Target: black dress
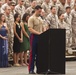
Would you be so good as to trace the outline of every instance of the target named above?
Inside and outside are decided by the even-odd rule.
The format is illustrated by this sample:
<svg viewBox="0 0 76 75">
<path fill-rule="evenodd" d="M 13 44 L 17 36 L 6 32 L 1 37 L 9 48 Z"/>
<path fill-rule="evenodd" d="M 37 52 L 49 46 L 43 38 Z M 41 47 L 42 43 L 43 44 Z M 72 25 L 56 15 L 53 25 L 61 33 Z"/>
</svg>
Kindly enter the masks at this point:
<svg viewBox="0 0 76 75">
<path fill-rule="evenodd" d="M 21 44 L 19 40 L 14 33 L 14 40 L 13 49 L 14 53 L 19 53 L 20 52 L 20 48 Z M 16 25 L 16 32 L 21 39 L 21 26 L 17 24 Z"/>
</svg>

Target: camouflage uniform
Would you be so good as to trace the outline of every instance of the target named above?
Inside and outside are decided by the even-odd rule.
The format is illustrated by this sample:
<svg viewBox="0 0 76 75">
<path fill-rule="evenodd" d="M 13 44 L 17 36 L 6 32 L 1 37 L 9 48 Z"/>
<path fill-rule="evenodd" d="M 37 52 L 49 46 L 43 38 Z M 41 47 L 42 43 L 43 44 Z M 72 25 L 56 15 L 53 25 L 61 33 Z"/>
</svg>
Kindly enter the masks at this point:
<svg viewBox="0 0 76 75">
<path fill-rule="evenodd" d="M 2 10 L 0 6 L 0 14 Z"/>
<path fill-rule="evenodd" d="M 31 7 L 31 6 L 27 8 L 25 12 L 30 14 L 31 15 L 33 10 L 35 9 Z"/>
<path fill-rule="evenodd" d="M 63 19 L 63 21 L 59 20 L 58 21 L 58 28 L 61 29 L 65 29 L 66 25 L 66 23 L 65 23 Z"/>
<path fill-rule="evenodd" d="M 25 13 L 25 8 L 22 4 L 21 8 L 19 4 L 15 6 L 15 10 L 17 14 L 18 12 L 21 16 L 21 19 Z"/>
<path fill-rule="evenodd" d="M 9 14 L 8 16 L 5 14 L 6 21 L 9 32 L 8 33 L 8 47 L 9 51 L 8 49 L 9 53 L 9 57 L 10 55 L 13 51 L 13 42 L 14 32 L 13 31 L 14 19 L 13 15 Z"/>
<path fill-rule="evenodd" d="M 42 5 L 42 3 L 46 0 L 36 0 L 38 5 Z"/>
<path fill-rule="evenodd" d="M 71 47 L 70 46 L 72 45 L 72 27 L 71 23 L 72 21 L 72 17 L 70 13 L 69 16 L 66 12 L 64 15 L 64 20 L 66 23 L 66 45 L 67 49 Z"/>
<path fill-rule="evenodd" d="M 51 12 L 46 18 L 46 21 L 50 27 L 51 28 L 58 28 L 58 16 L 57 15 L 53 15 Z"/>
<path fill-rule="evenodd" d="M 16 14 L 15 10 L 14 10 L 9 13 L 14 16 Z"/>
<path fill-rule="evenodd" d="M 63 4 L 61 3 L 59 4 L 58 5 L 58 14 L 63 13 L 65 13 L 66 12 L 65 5 L 61 5 Z"/>
<path fill-rule="evenodd" d="M 57 2 L 55 5 L 52 1 L 50 4 L 50 9 L 51 7 L 51 6 L 55 6 L 56 8 L 56 14 L 58 14 L 58 7 L 59 9 Z"/>
<path fill-rule="evenodd" d="M 73 46 L 76 47 L 76 11 L 74 9 L 71 11 L 72 19 L 72 33 L 73 35 L 72 34 L 73 40 Z"/>
<path fill-rule="evenodd" d="M 30 5 L 30 0 L 24 0 L 24 4 L 25 8 L 28 8 Z"/>
<path fill-rule="evenodd" d="M 0 12 L 4 13 L 5 11 L 4 12 L 5 8 L 6 7 L 10 6 L 6 3 L 4 4 L 3 4 L 1 8 L 3 10 Z"/>
<path fill-rule="evenodd" d="M 74 4 L 73 3 L 67 4 L 66 2 L 65 7 L 70 6 L 71 8 L 72 10 L 74 6 Z"/>
<path fill-rule="evenodd" d="M 41 6 L 44 10 L 46 14 L 46 17 L 50 12 L 50 3 L 46 4 L 48 3 L 44 2 L 43 3 Z"/>
</svg>

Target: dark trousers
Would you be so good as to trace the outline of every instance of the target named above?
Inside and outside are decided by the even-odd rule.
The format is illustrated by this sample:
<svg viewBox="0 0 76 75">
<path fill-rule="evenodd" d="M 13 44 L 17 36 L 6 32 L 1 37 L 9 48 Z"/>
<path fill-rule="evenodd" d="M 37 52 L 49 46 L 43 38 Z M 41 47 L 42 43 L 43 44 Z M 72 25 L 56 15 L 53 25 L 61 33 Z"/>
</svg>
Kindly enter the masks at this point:
<svg viewBox="0 0 76 75">
<path fill-rule="evenodd" d="M 32 71 L 34 71 L 34 66 L 35 60 L 36 58 L 36 68 L 37 66 L 37 47 L 38 39 L 38 35 L 31 34 L 30 39 L 30 44 L 31 46 L 30 53 L 29 66 L 29 72 Z"/>
</svg>

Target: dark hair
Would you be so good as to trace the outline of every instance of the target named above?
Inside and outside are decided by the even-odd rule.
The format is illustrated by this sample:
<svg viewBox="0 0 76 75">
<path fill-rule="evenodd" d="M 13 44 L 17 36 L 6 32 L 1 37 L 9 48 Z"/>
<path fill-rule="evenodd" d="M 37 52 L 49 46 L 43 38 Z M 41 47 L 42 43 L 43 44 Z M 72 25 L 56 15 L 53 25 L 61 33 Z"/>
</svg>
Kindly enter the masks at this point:
<svg viewBox="0 0 76 75">
<path fill-rule="evenodd" d="M 71 9 L 70 5 L 69 7 L 68 5 L 66 8 L 67 11 L 67 9 Z"/>
<path fill-rule="evenodd" d="M 37 1 L 35 0 L 30 0 L 30 2 Z"/>
<path fill-rule="evenodd" d="M 33 10 L 32 13 L 33 15 L 35 12 L 35 10 Z"/>
<path fill-rule="evenodd" d="M 14 23 L 20 14 L 16 13 L 14 16 Z M 20 24 L 20 21 L 19 22 Z"/>
<path fill-rule="evenodd" d="M 23 23 L 24 22 L 28 22 L 26 20 L 27 16 L 31 16 L 27 13 L 25 13 L 22 18 Z"/>
<path fill-rule="evenodd" d="M 3 17 L 1 16 L 5 14 L 1 13 L 0 14 L 0 22 L 3 20 L 1 18 Z M 5 20 L 4 21 L 5 23 Z"/>
<path fill-rule="evenodd" d="M 35 11 L 36 10 L 42 9 L 42 7 L 38 5 L 35 7 Z"/>
<path fill-rule="evenodd" d="M 51 6 L 50 10 L 51 9 L 52 10 L 55 6 Z"/>
<path fill-rule="evenodd" d="M 59 13 L 58 15 L 58 19 L 62 14 L 64 13 Z"/>
</svg>

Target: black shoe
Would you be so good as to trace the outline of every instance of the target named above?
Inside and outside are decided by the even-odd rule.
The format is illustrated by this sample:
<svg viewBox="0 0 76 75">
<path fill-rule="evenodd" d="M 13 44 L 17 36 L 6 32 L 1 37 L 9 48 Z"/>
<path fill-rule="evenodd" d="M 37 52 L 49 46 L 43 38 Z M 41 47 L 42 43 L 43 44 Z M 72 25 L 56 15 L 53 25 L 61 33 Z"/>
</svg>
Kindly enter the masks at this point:
<svg viewBox="0 0 76 75">
<path fill-rule="evenodd" d="M 33 71 L 30 71 L 29 74 L 37 74 Z"/>
</svg>

